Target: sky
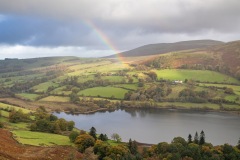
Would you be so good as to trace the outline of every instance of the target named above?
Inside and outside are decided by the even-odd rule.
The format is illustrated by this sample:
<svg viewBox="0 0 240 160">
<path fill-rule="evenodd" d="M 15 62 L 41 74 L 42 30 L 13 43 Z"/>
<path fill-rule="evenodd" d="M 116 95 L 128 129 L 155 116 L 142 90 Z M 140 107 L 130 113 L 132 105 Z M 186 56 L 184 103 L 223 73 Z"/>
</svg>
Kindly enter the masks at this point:
<svg viewBox="0 0 240 160">
<path fill-rule="evenodd" d="M 210 39 L 228 42 L 240 39 L 240 0 L 16 0 L 0 0 L 0 59 L 9 58 L 28 58 L 37 57 L 60 56 L 99 57 L 113 54 L 128 50 L 148 44 L 159 43 L 171 43 L 181 41 L 203 39 Z"/>
</svg>

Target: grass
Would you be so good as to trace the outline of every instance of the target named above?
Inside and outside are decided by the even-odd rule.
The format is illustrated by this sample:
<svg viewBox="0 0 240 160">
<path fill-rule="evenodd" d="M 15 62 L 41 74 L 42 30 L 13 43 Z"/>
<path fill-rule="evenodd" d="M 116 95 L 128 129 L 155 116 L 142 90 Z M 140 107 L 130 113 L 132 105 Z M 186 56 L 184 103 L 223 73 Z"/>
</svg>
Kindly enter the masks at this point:
<svg viewBox="0 0 240 160">
<path fill-rule="evenodd" d="M 9 123 L 10 128 L 13 130 L 28 130 L 29 124 L 28 123 L 20 122 L 18 123 Z"/>
<path fill-rule="evenodd" d="M 0 102 L 0 108 L 5 109 L 12 109 L 12 108 L 16 110 L 17 110 L 21 109 L 23 112 L 24 113 L 28 113 L 32 111 L 24 108 L 23 108 L 11 105 L 10 105 L 3 103 Z"/>
<path fill-rule="evenodd" d="M 6 118 L 10 117 L 9 116 L 9 112 L 1 110 L 0 111 L 0 115 Z"/>
<path fill-rule="evenodd" d="M 69 95 L 73 92 L 71 91 L 65 91 L 66 87 L 67 86 L 61 86 L 63 87 L 59 87 L 50 92 L 51 94 L 64 95 Z"/>
<path fill-rule="evenodd" d="M 70 100 L 70 98 L 68 97 L 54 96 L 49 96 L 47 97 L 46 97 L 42 99 L 38 100 L 41 101 L 56 102 L 69 102 Z"/>
<path fill-rule="evenodd" d="M 165 69 L 163 70 L 153 70 L 157 73 L 158 79 L 163 78 L 163 79 L 174 80 L 180 80 L 184 81 L 186 79 L 191 79 L 202 82 L 208 82 L 227 83 L 231 83 L 240 84 L 240 82 L 236 79 L 231 77 L 217 72 L 205 70 L 191 70 L 173 69 Z"/>
<path fill-rule="evenodd" d="M 109 139 L 108 141 L 107 139 L 107 143 L 108 143 L 112 146 L 116 146 L 122 143 L 120 141 L 120 143 L 114 140 Z"/>
<path fill-rule="evenodd" d="M 32 89 L 36 90 L 34 91 L 38 93 L 43 92 L 47 92 L 48 87 L 54 86 L 52 87 L 58 87 L 58 84 L 56 83 L 54 83 L 50 81 L 48 82 L 42 83 L 33 87 Z"/>
<path fill-rule="evenodd" d="M 232 88 L 235 94 L 239 96 L 240 96 L 240 86 L 234 85 L 220 84 L 213 84 L 209 83 L 211 84 L 207 83 L 199 83 L 200 86 L 210 86 L 221 87 L 222 88 L 223 87 Z"/>
<path fill-rule="evenodd" d="M 21 93 L 19 94 L 15 94 L 18 96 L 22 98 L 27 99 L 33 101 L 37 100 L 35 99 L 40 95 L 36 94 L 26 93 Z"/>
<path fill-rule="evenodd" d="M 100 96 L 98 97 L 107 97 L 109 98 L 113 96 L 118 99 L 123 99 L 125 94 L 126 93 L 129 91 L 121 88 L 117 88 L 108 86 L 109 87 L 96 87 L 83 90 L 78 93 L 78 95 L 91 96 L 96 97 Z"/>
<path fill-rule="evenodd" d="M 17 141 L 23 144 L 33 145 L 36 146 L 40 146 L 44 145 L 48 146 L 57 145 L 72 145 L 72 144 L 67 136 L 60 135 L 47 133 L 38 132 L 34 132 L 21 130 L 16 130 L 14 131 L 13 132 L 14 136 Z"/>
</svg>

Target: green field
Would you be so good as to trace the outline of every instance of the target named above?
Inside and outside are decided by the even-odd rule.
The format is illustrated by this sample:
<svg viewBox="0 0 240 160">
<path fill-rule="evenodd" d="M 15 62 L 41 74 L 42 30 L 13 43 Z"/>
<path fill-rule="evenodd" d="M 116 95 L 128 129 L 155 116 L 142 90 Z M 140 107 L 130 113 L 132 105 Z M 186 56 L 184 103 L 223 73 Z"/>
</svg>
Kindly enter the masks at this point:
<svg viewBox="0 0 240 160">
<path fill-rule="evenodd" d="M 191 70 L 173 69 L 166 69 L 162 70 L 153 70 L 157 73 L 158 79 L 163 78 L 163 79 L 172 80 L 180 80 L 184 81 L 186 79 L 191 79 L 197 81 L 204 82 L 208 82 L 227 83 L 231 83 L 240 84 L 240 82 L 236 79 L 231 77 L 217 72 L 205 70 Z"/>
<path fill-rule="evenodd" d="M 240 86 L 234 85 L 220 84 L 211 84 L 203 83 L 199 83 L 200 86 L 212 86 L 219 87 L 224 88 L 222 87 L 232 88 L 235 94 L 240 96 Z"/>
<path fill-rule="evenodd" d="M 78 95 L 90 96 L 99 97 L 97 96 L 102 97 L 107 97 L 109 98 L 113 96 L 118 99 L 123 99 L 125 94 L 126 93 L 129 91 L 121 88 L 109 87 L 109 86 L 107 87 L 96 87 L 83 90 L 78 93 Z"/>
<path fill-rule="evenodd" d="M 51 94 L 64 95 L 69 95 L 73 92 L 71 91 L 66 91 L 66 86 L 61 86 L 63 87 L 59 87 L 50 92 Z"/>
<path fill-rule="evenodd" d="M 27 113 L 32 112 L 30 110 L 23 108 L 11 105 L 10 105 L 3 103 L 0 102 L 0 108 L 5 109 L 12 109 L 19 110 L 19 109 L 23 111 L 23 113 Z"/>
<path fill-rule="evenodd" d="M 18 96 L 24 99 L 29 99 L 27 100 L 35 101 L 36 99 L 39 95 L 37 94 L 25 93 L 21 93 L 19 94 L 15 94 Z"/>
<path fill-rule="evenodd" d="M 34 91 L 38 93 L 39 91 L 39 93 L 43 92 L 47 92 L 48 87 L 54 86 L 52 87 L 58 87 L 58 84 L 56 83 L 54 83 L 50 81 L 48 82 L 42 83 L 33 87 L 32 89 L 34 89 Z"/>
<path fill-rule="evenodd" d="M 54 96 L 50 96 L 46 97 L 42 99 L 38 100 L 41 101 L 56 102 L 69 102 L 70 98 L 68 97 Z"/>
<path fill-rule="evenodd" d="M 72 145 L 72 144 L 67 136 L 60 135 L 56 134 L 45 133 L 39 132 L 34 132 L 22 130 L 15 130 L 14 132 L 13 130 L 14 137 L 19 143 L 31 145 L 38 146 L 44 145 L 48 146 L 57 145 Z"/>
<path fill-rule="evenodd" d="M 9 112 L 2 110 L 0 110 L 0 115 L 6 118 L 10 117 L 9 116 Z"/>
</svg>

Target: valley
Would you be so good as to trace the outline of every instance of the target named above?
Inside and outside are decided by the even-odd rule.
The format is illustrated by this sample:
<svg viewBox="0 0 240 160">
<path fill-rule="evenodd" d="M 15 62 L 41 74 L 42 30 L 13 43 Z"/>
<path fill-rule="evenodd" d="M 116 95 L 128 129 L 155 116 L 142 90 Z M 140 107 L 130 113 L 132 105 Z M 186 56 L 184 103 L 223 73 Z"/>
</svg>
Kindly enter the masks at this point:
<svg viewBox="0 0 240 160">
<path fill-rule="evenodd" d="M 192 116 L 197 112 L 225 112 L 233 114 L 237 117 L 240 113 L 240 83 L 239 78 L 240 68 L 240 41 L 233 42 L 213 44 L 198 48 L 191 48 L 184 51 L 181 47 L 170 52 L 156 54 L 142 55 L 142 54 L 131 56 L 132 51 L 126 56 L 127 52 L 116 57 L 90 58 L 68 57 L 51 57 L 27 59 L 10 59 L 0 60 L 0 111 L 1 115 L 0 119 L 5 129 L 1 130 L 4 134 L 14 138 L 14 140 L 22 144 L 40 147 L 38 152 L 41 154 L 42 147 L 59 146 L 69 146 L 68 153 L 71 151 L 73 154 L 64 154 L 65 157 L 76 156 L 87 156 L 76 153 L 75 144 L 68 139 L 71 132 L 75 131 L 79 133 L 87 131 L 92 126 L 83 127 L 76 125 L 77 128 L 65 129 L 61 129 L 60 124 L 66 121 L 61 119 L 69 116 L 56 117 L 51 122 L 51 112 L 55 115 L 61 114 L 78 114 L 87 116 L 96 112 L 96 114 L 103 112 L 115 113 L 122 112 L 118 109 L 125 110 L 132 109 L 141 112 L 141 109 L 154 110 L 153 112 L 160 111 L 160 115 L 167 110 L 174 110 L 192 112 Z M 19 122 L 10 122 L 12 115 L 18 113 L 27 119 L 19 120 Z M 158 137 L 150 136 L 155 138 L 149 141 L 143 138 L 137 141 L 154 144 L 154 140 Z M 129 137 L 122 132 L 127 128 L 125 126 L 121 130 L 116 132 L 122 133 L 125 143 Z M 99 131 L 111 137 L 110 129 L 102 130 L 98 128 Z M 110 148 L 119 144 L 119 142 L 108 140 Z M 44 122 L 40 121 L 39 113 L 48 116 L 43 116 Z M 30 147 L 23 150 L 26 152 L 33 149 Z M 50 153 L 52 149 L 45 148 L 46 152 Z M 66 125 L 72 121 L 71 117 L 66 123 Z M 180 131 L 178 136 L 184 136 Z M 48 130 L 43 129 L 45 124 Z M 214 138 L 214 133 L 209 135 Z M 56 152 L 62 151 L 61 147 Z M 234 55 L 227 58 L 226 55 Z M 231 140 L 232 146 L 235 140 Z M 57 157 L 54 153 L 50 155 Z M 38 111 L 42 109 L 44 113 Z M 237 131 L 233 130 L 234 135 Z M 79 121 L 73 121 L 74 124 Z M 168 140 L 174 137 L 168 137 Z M 205 117 L 206 121 L 209 119 Z M 22 150 L 20 146 L 19 151 Z"/>
</svg>

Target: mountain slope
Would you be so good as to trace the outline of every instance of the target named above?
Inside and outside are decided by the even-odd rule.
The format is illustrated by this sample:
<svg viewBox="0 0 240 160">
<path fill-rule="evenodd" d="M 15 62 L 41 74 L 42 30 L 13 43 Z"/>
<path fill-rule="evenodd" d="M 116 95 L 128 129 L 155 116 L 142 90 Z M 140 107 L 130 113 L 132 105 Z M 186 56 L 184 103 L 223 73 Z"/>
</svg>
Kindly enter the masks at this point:
<svg viewBox="0 0 240 160">
<path fill-rule="evenodd" d="M 219 45 L 224 43 L 220 41 L 210 40 L 193 40 L 191 41 L 185 41 L 173 43 L 167 43 L 151 44 L 139 47 L 125 52 L 119 53 L 120 55 L 124 57 L 128 57 L 143 56 L 160 54 L 170 52 L 186 50 L 193 49 L 201 48 L 205 48 L 211 46 Z M 107 58 L 115 58 L 116 56 L 117 55 L 113 55 L 106 57 Z"/>
<path fill-rule="evenodd" d="M 197 49 L 195 50 L 180 51 L 173 53 L 169 53 L 164 55 L 158 54 L 160 55 L 155 55 L 154 57 L 148 56 L 149 58 L 145 57 L 141 64 L 145 64 L 152 67 L 165 69 L 166 68 L 172 68 L 195 69 L 202 69 L 213 70 L 226 74 L 234 76 L 239 79 L 240 79 L 240 41 L 235 41 L 231 42 L 225 43 L 219 45 L 207 47 L 208 48 L 203 48 L 200 50 Z"/>
</svg>

